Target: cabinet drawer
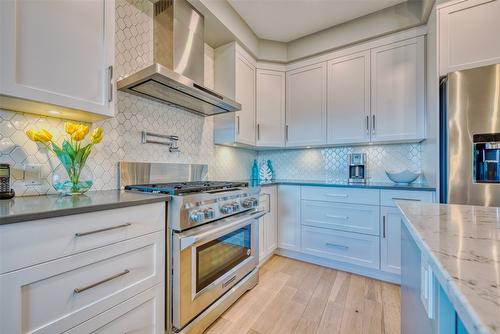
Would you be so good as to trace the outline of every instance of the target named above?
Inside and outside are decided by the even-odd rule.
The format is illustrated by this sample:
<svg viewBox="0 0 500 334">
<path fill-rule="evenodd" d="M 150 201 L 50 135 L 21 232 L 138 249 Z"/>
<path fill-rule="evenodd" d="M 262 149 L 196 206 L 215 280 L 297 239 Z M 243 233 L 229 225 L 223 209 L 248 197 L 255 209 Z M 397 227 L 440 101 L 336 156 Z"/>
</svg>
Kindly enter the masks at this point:
<svg viewBox="0 0 500 334">
<path fill-rule="evenodd" d="M 164 334 L 164 305 L 163 290 L 161 285 L 157 285 L 122 303 L 64 333 L 67 334 L 92 333 L 96 334 L 121 333 L 151 333 Z"/>
<path fill-rule="evenodd" d="M 302 186 L 301 191 L 302 199 L 344 203 L 351 203 L 375 205 L 379 205 L 379 190 L 375 189 L 360 189 L 352 188 L 330 187 L 314 187 Z"/>
<path fill-rule="evenodd" d="M 0 333 L 59 333 L 81 323 L 119 303 L 163 281 L 164 256 L 164 236 L 162 232 L 154 233 L 38 265 L 0 275 L 0 293 L 4 302 L 0 306 Z"/>
<path fill-rule="evenodd" d="M 118 242 L 164 229 L 166 209 L 165 203 L 150 204 L 110 210 L 60 217 L 0 226 L 0 274 L 84 251 Z"/>
<path fill-rule="evenodd" d="M 379 206 L 339 203 L 331 203 L 315 201 L 307 201 L 303 200 L 301 203 L 301 221 L 302 225 L 312 226 L 324 228 L 376 235 L 379 235 Z"/>
<path fill-rule="evenodd" d="M 379 269 L 379 238 L 375 236 L 366 235 L 340 231 L 331 230 L 306 226 L 302 226 L 302 251 L 309 254 L 361 266 L 365 267 Z"/>
<path fill-rule="evenodd" d="M 397 190 L 381 190 L 381 206 L 389 206 L 396 207 L 395 201 L 400 200 L 407 200 L 427 202 L 433 202 L 434 192 L 430 191 L 415 191 L 409 190 L 405 191 Z"/>
</svg>

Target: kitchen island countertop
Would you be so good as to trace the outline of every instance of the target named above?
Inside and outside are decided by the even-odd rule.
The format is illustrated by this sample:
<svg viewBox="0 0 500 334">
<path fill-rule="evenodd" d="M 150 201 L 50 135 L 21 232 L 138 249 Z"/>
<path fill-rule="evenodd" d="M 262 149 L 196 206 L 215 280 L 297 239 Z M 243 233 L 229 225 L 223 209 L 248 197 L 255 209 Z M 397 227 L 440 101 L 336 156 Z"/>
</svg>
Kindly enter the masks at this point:
<svg viewBox="0 0 500 334">
<path fill-rule="evenodd" d="M 500 208 L 463 205 L 422 203 L 423 202 L 398 201 L 397 204 L 404 216 L 403 222 L 423 254 L 429 258 L 430 264 L 437 279 L 445 291 L 464 324 L 473 333 L 500 333 Z"/>
<path fill-rule="evenodd" d="M 103 191 L 91 191 L 82 195 L 70 196 L 47 195 L 16 197 L 12 199 L 0 200 L 0 225 L 40 219 L 50 218 L 70 215 L 132 206 L 152 203 L 169 201 L 170 195 L 154 194 L 149 194 L 116 190 L 105 190 Z"/>
</svg>

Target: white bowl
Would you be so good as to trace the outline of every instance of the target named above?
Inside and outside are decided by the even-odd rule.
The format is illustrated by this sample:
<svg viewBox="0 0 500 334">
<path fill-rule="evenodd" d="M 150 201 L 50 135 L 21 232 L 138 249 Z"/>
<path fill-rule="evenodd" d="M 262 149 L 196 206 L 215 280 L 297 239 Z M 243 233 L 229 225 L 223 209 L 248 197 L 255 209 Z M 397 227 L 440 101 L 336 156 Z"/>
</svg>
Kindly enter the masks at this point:
<svg viewBox="0 0 500 334">
<path fill-rule="evenodd" d="M 386 174 L 390 180 L 396 183 L 404 183 L 408 184 L 414 182 L 420 175 L 420 173 L 412 171 L 406 169 L 406 170 L 399 171 L 395 171 L 385 170 Z"/>
</svg>

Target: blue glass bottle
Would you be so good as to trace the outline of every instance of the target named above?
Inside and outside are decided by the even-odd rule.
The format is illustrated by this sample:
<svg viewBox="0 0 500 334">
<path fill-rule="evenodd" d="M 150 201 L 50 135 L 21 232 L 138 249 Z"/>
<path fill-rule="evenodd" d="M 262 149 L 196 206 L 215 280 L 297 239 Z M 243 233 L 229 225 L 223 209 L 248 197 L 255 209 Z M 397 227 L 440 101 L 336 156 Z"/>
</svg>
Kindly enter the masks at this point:
<svg viewBox="0 0 500 334">
<path fill-rule="evenodd" d="M 257 182 L 258 184 L 259 178 L 259 169 L 257 161 L 258 160 L 254 160 L 253 163 L 251 174 L 251 180 Z"/>
</svg>

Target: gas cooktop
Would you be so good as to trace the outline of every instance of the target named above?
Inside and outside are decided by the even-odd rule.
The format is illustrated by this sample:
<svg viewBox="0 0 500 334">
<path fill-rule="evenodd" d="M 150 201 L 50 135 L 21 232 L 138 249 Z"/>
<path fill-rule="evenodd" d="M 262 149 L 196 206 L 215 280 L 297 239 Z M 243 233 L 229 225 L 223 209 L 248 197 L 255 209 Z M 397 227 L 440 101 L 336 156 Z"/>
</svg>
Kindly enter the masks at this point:
<svg viewBox="0 0 500 334">
<path fill-rule="evenodd" d="M 194 193 L 198 193 L 217 190 L 220 190 L 249 187 L 247 182 L 214 181 L 195 181 L 193 182 L 179 182 L 167 183 L 145 184 L 125 186 L 125 190 L 132 190 L 153 193 L 161 193 L 173 195 L 180 195 Z"/>
</svg>

